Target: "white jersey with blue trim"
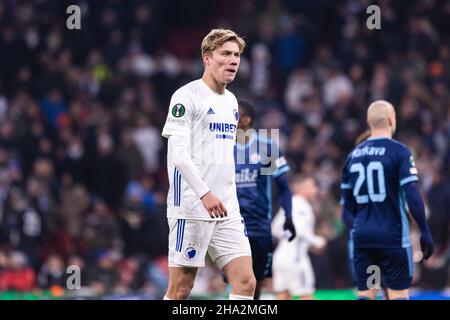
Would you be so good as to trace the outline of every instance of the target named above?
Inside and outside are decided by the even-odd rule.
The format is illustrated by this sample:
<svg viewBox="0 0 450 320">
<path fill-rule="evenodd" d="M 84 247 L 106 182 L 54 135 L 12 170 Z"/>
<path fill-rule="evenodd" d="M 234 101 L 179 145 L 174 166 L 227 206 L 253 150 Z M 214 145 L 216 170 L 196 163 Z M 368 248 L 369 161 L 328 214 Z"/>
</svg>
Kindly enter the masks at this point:
<svg viewBox="0 0 450 320">
<path fill-rule="evenodd" d="M 199 197 L 183 178 L 173 163 L 168 153 L 168 173 L 170 184 L 167 200 L 167 214 L 169 218 L 175 218 L 205 220 L 221 220 L 233 218 L 240 216 L 236 191 L 235 174 L 234 149 L 238 119 L 238 104 L 235 95 L 226 89 L 222 95 L 214 91 L 201 79 L 191 82 L 180 88 L 172 95 L 168 115 L 161 135 L 167 138 L 172 135 L 190 138 L 190 146 L 188 153 L 201 178 L 206 184 L 211 192 L 217 196 L 224 204 L 228 212 L 228 217 L 211 219 Z"/>
<path fill-rule="evenodd" d="M 289 234 L 287 234 L 283 228 L 283 225 L 285 220 L 283 210 L 281 209 L 274 218 L 272 224 L 272 228 L 273 236 L 279 240 L 278 245 L 274 252 L 274 258 L 273 262 L 275 267 L 287 266 L 303 262 L 309 263 L 308 249 L 312 246 L 320 247 L 324 245 L 325 240 L 314 233 L 315 227 L 315 217 L 313 209 L 311 205 L 306 199 L 299 195 L 294 195 L 292 198 L 292 219 L 298 234 L 292 241 L 288 241 Z"/>
</svg>

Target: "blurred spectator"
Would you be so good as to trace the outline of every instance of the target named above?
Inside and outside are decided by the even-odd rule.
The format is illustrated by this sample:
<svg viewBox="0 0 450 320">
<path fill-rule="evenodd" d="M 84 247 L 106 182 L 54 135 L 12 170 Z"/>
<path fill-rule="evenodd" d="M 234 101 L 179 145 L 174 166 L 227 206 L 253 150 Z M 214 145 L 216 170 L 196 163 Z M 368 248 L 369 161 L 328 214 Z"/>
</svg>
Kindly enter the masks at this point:
<svg viewBox="0 0 450 320">
<path fill-rule="evenodd" d="M 61 222 L 61 228 L 69 233 L 70 236 L 74 239 L 79 239 L 81 233 L 82 227 L 83 216 L 89 205 L 89 195 L 85 187 L 81 184 L 74 181 L 70 173 L 64 173 L 61 178 L 60 199 L 59 219 Z"/>
<path fill-rule="evenodd" d="M 448 180 L 443 178 L 439 167 L 434 169 L 432 180 L 433 178 L 432 184 L 427 193 L 428 205 L 430 213 L 429 220 L 429 225 L 435 241 L 437 255 L 445 255 L 449 248 L 450 220 L 450 213 L 448 209 L 450 206 L 450 184 Z"/>
<path fill-rule="evenodd" d="M 118 264 L 121 258 L 119 253 L 115 251 L 111 250 L 102 250 L 104 251 L 99 251 L 94 265 L 89 266 L 87 270 L 88 286 L 90 286 L 98 296 L 101 296 L 113 292 L 118 289 L 120 282 L 120 273 L 118 268 Z"/>
<path fill-rule="evenodd" d="M 124 188 L 126 181 L 125 165 L 117 155 L 112 137 L 107 133 L 98 133 L 96 141 L 96 154 L 89 169 L 92 174 L 90 178 L 91 184 L 91 192 L 103 198 L 106 203 L 113 208 L 118 208 L 121 203 Z"/>
<path fill-rule="evenodd" d="M 84 247 L 84 255 L 89 256 L 95 254 L 99 250 L 107 250 L 115 247 L 120 244 L 118 224 L 116 219 L 105 202 L 99 198 L 93 198 L 91 204 L 91 210 L 86 214 L 83 222 L 81 239 Z"/>
<path fill-rule="evenodd" d="M 121 140 L 121 144 L 119 147 L 118 153 L 121 160 L 125 163 L 127 172 L 127 179 L 128 181 L 137 179 L 144 171 L 144 161 L 140 151 L 133 140 L 131 130 L 129 129 L 124 129 L 122 133 Z"/>
<path fill-rule="evenodd" d="M 145 281 L 145 269 L 142 260 L 137 257 L 131 257 L 124 259 L 120 262 L 118 267 L 120 271 L 120 281 L 118 285 L 118 290 L 125 293 L 131 290 L 135 291 L 143 288 Z"/>
<path fill-rule="evenodd" d="M 23 252 L 17 251 L 10 251 L 8 259 L 7 266 L 0 274 L 0 291 L 14 290 L 21 291 L 29 291 L 34 289 L 36 284 L 36 276 L 33 268 L 29 266 L 27 256 Z"/>
<path fill-rule="evenodd" d="M 22 250 L 21 255 L 26 254 L 25 258 L 27 263 L 33 267 L 37 267 L 39 251 L 41 247 L 44 234 L 45 222 L 39 211 L 32 207 L 29 202 L 24 191 L 16 187 L 12 188 L 8 197 L 5 202 L 5 206 L 3 210 L 3 215 L 0 227 L 1 237 L 0 243 L 14 250 Z"/>
<path fill-rule="evenodd" d="M 63 100 L 62 91 L 55 89 L 49 93 L 48 97 L 44 98 L 41 104 L 41 109 L 44 115 L 47 122 L 52 129 L 56 129 L 59 118 L 62 114 L 66 112 L 67 108 Z"/>
<path fill-rule="evenodd" d="M 140 115 L 137 121 L 137 127 L 133 133 L 133 138 L 136 145 L 140 151 L 142 156 L 144 160 L 144 165 L 147 172 L 151 174 L 155 172 L 159 166 L 159 152 L 161 148 L 161 144 L 160 133 L 155 127 L 151 126 L 146 118 Z"/>
<path fill-rule="evenodd" d="M 53 286 L 65 287 L 66 283 L 65 278 L 66 274 L 64 273 L 66 272 L 63 259 L 58 255 L 50 255 L 45 261 L 41 267 L 37 275 L 37 283 L 40 288 L 47 289 L 51 288 Z"/>
</svg>

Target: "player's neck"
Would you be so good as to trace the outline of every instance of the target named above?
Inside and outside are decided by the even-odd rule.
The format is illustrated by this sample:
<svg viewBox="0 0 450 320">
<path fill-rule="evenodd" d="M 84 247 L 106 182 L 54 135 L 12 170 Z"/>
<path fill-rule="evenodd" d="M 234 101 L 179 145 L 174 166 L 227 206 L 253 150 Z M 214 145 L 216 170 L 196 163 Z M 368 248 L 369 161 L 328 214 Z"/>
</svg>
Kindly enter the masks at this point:
<svg viewBox="0 0 450 320">
<path fill-rule="evenodd" d="M 373 138 L 382 138 L 382 137 L 390 139 L 392 138 L 392 132 L 391 134 L 390 130 L 382 129 L 373 129 L 372 128 L 370 137 Z"/>
<path fill-rule="evenodd" d="M 309 196 L 308 198 L 308 195 L 303 193 L 302 191 L 298 192 L 297 191 L 296 195 L 302 198 L 304 198 L 302 199 L 308 203 L 311 203 L 312 202 L 310 198 Z"/>
<path fill-rule="evenodd" d="M 205 72 L 203 75 L 202 79 L 209 88 L 215 92 L 219 94 L 223 94 L 225 92 L 226 84 L 227 83 L 221 83 L 215 80 L 213 76 L 209 73 Z"/>
</svg>

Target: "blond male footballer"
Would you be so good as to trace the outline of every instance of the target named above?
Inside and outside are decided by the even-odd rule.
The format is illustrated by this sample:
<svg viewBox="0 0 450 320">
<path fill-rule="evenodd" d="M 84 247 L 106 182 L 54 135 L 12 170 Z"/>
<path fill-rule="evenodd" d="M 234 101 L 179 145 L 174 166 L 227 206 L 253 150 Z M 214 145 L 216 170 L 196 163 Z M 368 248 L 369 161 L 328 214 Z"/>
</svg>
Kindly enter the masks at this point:
<svg viewBox="0 0 450 320">
<path fill-rule="evenodd" d="M 167 213 L 169 228 L 169 283 L 164 299 L 187 299 L 193 286 L 198 268 L 204 266 L 206 253 L 225 274 L 231 286 L 229 300 L 252 300 L 256 283 L 252 268 L 252 261 L 249 241 L 245 234 L 244 222 L 240 214 L 235 182 L 235 168 L 233 151 L 238 120 L 238 104 L 235 95 L 226 89 L 227 84 L 234 80 L 240 63 L 240 56 L 245 46 L 244 40 L 231 30 L 213 29 L 202 41 L 201 48 L 204 70 L 202 78 L 191 82 L 178 89 L 172 96 L 168 114 L 162 135 L 168 139 L 168 173 L 170 184 L 167 201 Z"/>
</svg>

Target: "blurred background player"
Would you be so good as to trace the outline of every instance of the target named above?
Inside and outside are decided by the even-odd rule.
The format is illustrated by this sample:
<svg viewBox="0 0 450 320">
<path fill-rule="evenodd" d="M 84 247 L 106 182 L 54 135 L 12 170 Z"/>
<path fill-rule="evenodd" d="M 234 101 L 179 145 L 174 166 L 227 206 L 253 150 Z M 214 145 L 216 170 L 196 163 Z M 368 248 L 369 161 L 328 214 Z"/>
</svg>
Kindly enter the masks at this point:
<svg viewBox="0 0 450 320">
<path fill-rule="evenodd" d="M 433 241 L 425 217 L 424 206 L 417 183 L 418 179 L 417 172 L 413 158 L 408 148 L 392 138 L 396 128 L 396 117 L 394 108 L 388 101 L 377 100 L 370 105 L 367 112 L 367 121 L 371 130 L 371 135 L 367 140 L 359 145 L 350 153 L 344 166 L 341 186 L 343 197 L 344 217 L 348 225 L 352 226 L 351 236 L 354 245 L 353 252 L 353 266 L 357 283 L 359 299 L 375 299 L 377 290 L 368 283 L 368 279 L 372 274 L 368 268 L 374 265 L 379 267 L 385 281 L 390 299 L 408 299 L 413 272 L 413 263 L 406 204 L 421 230 L 421 237 L 420 241 L 424 259 L 428 259 L 433 252 Z"/>
<path fill-rule="evenodd" d="M 170 185 L 167 200 L 167 213 L 169 228 L 169 285 L 164 300 L 187 299 L 193 287 L 198 268 L 205 266 L 205 259 L 207 252 L 214 263 L 225 273 L 231 284 L 230 300 L 252 300 L 255 288 L 255 280 L 252 269 L 251 249 L 244 231 L 244 224 L 239 211 L 235 182 L 233 148 L 235 144 L 238 115 L 238 104 L 234 95 L 226 89 L 226 85 L 234 80 L 239 67 L 240 56 L 245 46 L 244 40 L 231 30 L 213 29 L 204 38 L 201 45 L 204 73 L 202 78 L 191 82 L 177 90 L 172 96 L 169 111 L 162 135 L 168 139 L 168 170 Z"/>
<path fill-rule="evenodd" d="M 355 140 L 355 147 L 369 138 L 371 134 L 371 130 L 369 129 L 367 129 L 360 134 L 359 134 Z"/>
<path fill-rule="evenodd" d="M 251 128 L 255 118 L 255 108 L 250 100 L 239 100 L 239 117 L 237 139 L 237 143 L 235 147 L 236 173 L 236 179 L 237 193 L 242 217 L 243 216 L 252 251 L 253 269 L 257 283 L 255 293 L 255 300 L 259 299 L 264 278 L 271 277 L 273 246 L 273 242 L 271 229 L 272 217 L 272 192 L 271 185 L 273 177 L 278 188 L 281 209 L 282 207 L 285 213 L 282 227 L 290 232 L 289 242 L 296 236 L 296 230 L 291 218 L 292 199 L 287 177 L 289 167 L 277 144 L 267 137 L 259 134 Z M 267 169 L 273 164 L 275 169 L 265 173 L 263 168 Z"/>
<path fill-rule="evenodd" d="M 284 300 L 292 299 L 292 296 L 300 296 L 300 299 L 312 299 L 315 288 L 315 277 L 308 252 L 311 247 L 320 250 L 324 248 L 327 242 L 325 238 L 314 233 L 315 223 L 315 217 L 311 203 L 316 199 L 319 190 L 316 181 L 312 176 L 305 175 L 294 177 L 291 184 L 293 193 L 292 202 L 292 219 L 296 228 L 298 231 L 293 241 L 289 241 L 282 229 L 283 221 L 280 212 L 275 216 L 272 226 L 274 235 L 279 241 L 274 253 L 273 262 L 273 289 L 277 294 L 277 299 Z"/>
</svg>

